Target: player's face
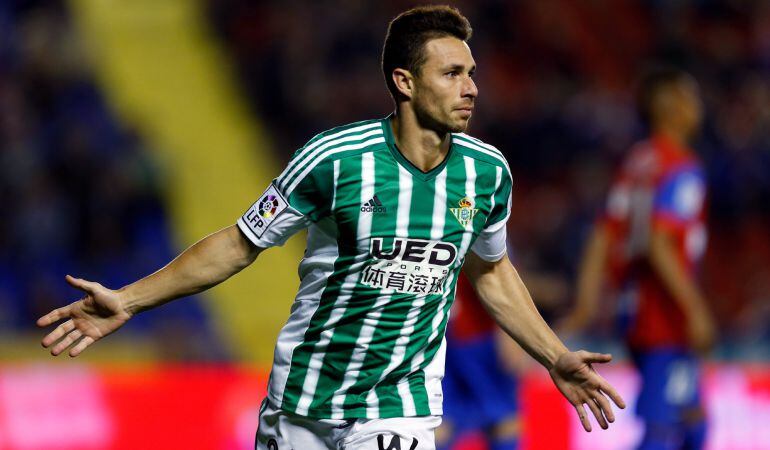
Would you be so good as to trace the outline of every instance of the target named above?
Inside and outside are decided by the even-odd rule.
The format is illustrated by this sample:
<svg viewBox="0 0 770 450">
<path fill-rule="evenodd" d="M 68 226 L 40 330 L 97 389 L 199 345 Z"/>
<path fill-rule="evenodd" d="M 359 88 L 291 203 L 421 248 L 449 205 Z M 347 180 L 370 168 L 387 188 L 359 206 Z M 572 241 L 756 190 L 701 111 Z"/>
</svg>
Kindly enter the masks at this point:
<svg viewBox="0 0 770 450">
<path fill-rule="evenodd" d="M 424 62 L 416 78 L 412 101 L 417 118 L 425 126 L 440 132 L 460 132 L 466 130 L 471 116 L 478 90 L 472 78 L 476 66 L 468 45 L 462 40 L 452 37 L 443 37 L 428 41 L 424 48 Z"/>
<path fill-rule="evenodd" d="M 681 117 L 682 125 L 686 130 L 687 135 L 691 137 L 697 132 L 701 124 L 703 113 L 703 108 L 697 83 L 694 79 L 685 78 L 674 85 L 675 96 L 678 100 L 678 111 Z"/>
<path fill-rule="evenodd" d="M 697 132 L 701 124 L 703 113 L 703 107 L 697 82 L 693 78 L 686 77 L 672 83 L 661 91 L 661 119 L 668 122 L 672 122 L 676 124 L 688 138 L 692 138 Z"/>
</svg>

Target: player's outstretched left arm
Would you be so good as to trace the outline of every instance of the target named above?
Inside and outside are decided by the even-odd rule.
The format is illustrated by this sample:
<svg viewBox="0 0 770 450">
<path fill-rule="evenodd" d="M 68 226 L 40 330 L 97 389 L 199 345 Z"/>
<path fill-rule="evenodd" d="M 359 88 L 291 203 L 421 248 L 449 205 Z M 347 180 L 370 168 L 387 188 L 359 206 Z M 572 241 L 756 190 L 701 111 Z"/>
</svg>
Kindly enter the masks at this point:
<svg viewBox="0 0 770 450">
<path fill-rule="evenodd" d="M 74 358 L 95 342 L 119 329 L 137 313 L 156 307 L 178 298 L 195 294 L 218 284 L 243 269 L 255 260 L 261 249 L 252 245 L 241 233 L 235 224 L 208 236 L 187 249 L 165 267 L 150 275 L 118 290 L 109 289 L 98 283 L 66 276 L 68 283 L 84 293 L 84 297 L 68 305 L 54 310 L 37 320 L 37 326 L 44 327 L 66 320 L 43 338 L 42 343 L 55 357 L 71 347 L 68 354 Z"/>
<path fill-rule="evenodd" d="M 600 354 L 583 351 L 570 352 L 541 317 L 519 275 L 506 256 L 495 262 L 488 262 L 469 252 L 466 258 L 464 269 L 483 304 L 503 330 L 519 343 L 524 349 L 547 369 L 556 386 L 575 408 L 585 430 L 592 431 L 585 408 L 586 404 L 602 428 L 607 429 L 609 423 L 614 422 L 614 414 L 608 398 L 621 408 L 625 408 L 624 401 L 611 385 L 593 369 L 592 364 L 610 362 L 611 356 L 607 354 Z"/>
</svg>

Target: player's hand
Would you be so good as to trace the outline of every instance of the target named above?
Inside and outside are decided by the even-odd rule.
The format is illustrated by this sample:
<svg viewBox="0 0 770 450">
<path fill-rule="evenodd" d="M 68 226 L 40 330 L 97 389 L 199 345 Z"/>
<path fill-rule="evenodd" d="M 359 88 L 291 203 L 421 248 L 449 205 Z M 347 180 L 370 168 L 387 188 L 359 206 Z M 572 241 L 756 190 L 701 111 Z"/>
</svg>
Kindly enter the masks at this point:
<svg viewBox="0 0 770 450">
<path fill-rule="evenodd" d="M 48 348 L 52 346 L 50 354 L 57 356 L 71 346 L 69 353 L 71 357 L 77 356 L 93 343 L 120 328 L 132 316 L 124 308 L 120 294 L 116 291 L 105 288 L 101 284 L 71 277 L 67 275 L 66 280 L 70 285 L 85 292 L 85 297 L 64 307 L 56 309 L 37 320 L 37 326 L 45 327 L 63 319 L 68 319 L 43 338 L 42 343 L 43 347 Z"/>
<path fill-rule="evenodd" d="M 608 429 L 608 424 L 615 421 L 614 415 L 608 397 L 620 408 L 625 408 L 624 401 L 611 385 L 593 369 L 592 363 L 607 363 L 612 359 L 611 355 L 594 353 L 582 350 L 575 352 L 567 352 L 561 355 L 553 367 L 549 372 L 555 384 L 562 393 L 575 408 L 585 430 L 591 432 L 591 426 L 584 405 L 588 405 L 600 426 L 604 429 Z"/>
</svg>

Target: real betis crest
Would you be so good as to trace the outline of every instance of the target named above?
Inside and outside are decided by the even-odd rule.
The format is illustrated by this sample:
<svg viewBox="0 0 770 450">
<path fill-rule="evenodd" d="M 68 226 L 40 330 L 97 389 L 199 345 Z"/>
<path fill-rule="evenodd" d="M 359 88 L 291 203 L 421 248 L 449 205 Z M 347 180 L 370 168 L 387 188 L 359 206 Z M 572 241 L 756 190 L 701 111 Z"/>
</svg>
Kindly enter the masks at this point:
<svg viewBox="0 0 770 450">
<path fill-rule="evenodd" d="M 449 208 L 452 213 L 463 227 L 463 228 L 467 228 L 472 221 L 476 214 L 478 209 L 474 208 L 474 204 L 473 200 L 466 196 L 459 200 L 459 208 Z"/>
</svg>

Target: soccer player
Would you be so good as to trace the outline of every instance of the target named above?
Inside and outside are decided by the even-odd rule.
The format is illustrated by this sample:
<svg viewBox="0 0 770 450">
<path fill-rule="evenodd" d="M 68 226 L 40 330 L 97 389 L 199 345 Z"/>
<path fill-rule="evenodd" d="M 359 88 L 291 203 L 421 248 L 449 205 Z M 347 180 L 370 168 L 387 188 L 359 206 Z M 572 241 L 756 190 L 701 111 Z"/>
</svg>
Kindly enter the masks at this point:
<svg viewBox="0 0 770 450">
<path fill-rule="evenodd" d="M 638 101 L 640 112 L 650 125 L 651 137 L 633 146 L 610 191 L 605 212 L 595 227 L 586 249 L 579 274 L 576 309 L 565 321 L 564 332 L 574 332 L 585 328 L 597 306 L 606 273 L 618 291 L 618 305 L 632 357 L 641 375 L 642 384 L 636 412 L 645 422 L 646 429 L 639 449 L 694 449 L 703 447 L 705 438 L 704 412 L 699 393 L 700 375 L 697 354 L 711 347 L 715 335 L 713 321 L 705 300 L 695 281 L 697 264 L 705 249 L 704 203 L 706 191 L 703 172 L 698 160 L 687 145 L 699 128 L 703 113 L 697 85 L 693 77 L 681 70 L 666 68 L 651 72 L 641 80 Z"/>
<path fill-rule="evenodd" d="M 67 350 L 75 357 L 94 342 L 120 328 L 132 315 L 218 284 L 251 264 L 264 249 L 282 244 L 299 229 L 308 228 L 307 249 L 299 267 L 301 283 L 288 320 L 278 337 L 267 397 L 260 410 L 256 449 L 434 449 L 433 429 L 441 422 L 442 404 L 441 382 L 445 351 L 444 332 L 458 274 L 463 264 L 480 297 L 501 327 L 548 370 L 555 384 L 574 406 L 586 430 L 591 429 L 584 405 L 588 406 L 603 429 L 615 419 L 608 398 L 623 408 L 623 399 L 591 366 L 610 361 L 611 355 L 569 351 L 540 317 L 514 268 L 505 256 L 505 224 L 510 213 L 511 174 L 499 150 L 463 133 L 468 125 L 478 92 L 472 77 L 476 67 L 467 43 L 472 31 L 469 22 L 455 9 L 441 5 L 411 9 L 391 21 L 382 54 L 382 68 L 397 109 L 387 118 L 358 122 L 321 133 L 296 152 L 286 168 L 236 223 L 199 241 L 158 272 L 115 291 L 94 282 L 68 277 L 69 283 L 87 293 L 84 298 L 39 318 L 40 327 L 67 319 L 42 340 L 55 356 Z"/>
</svg>

